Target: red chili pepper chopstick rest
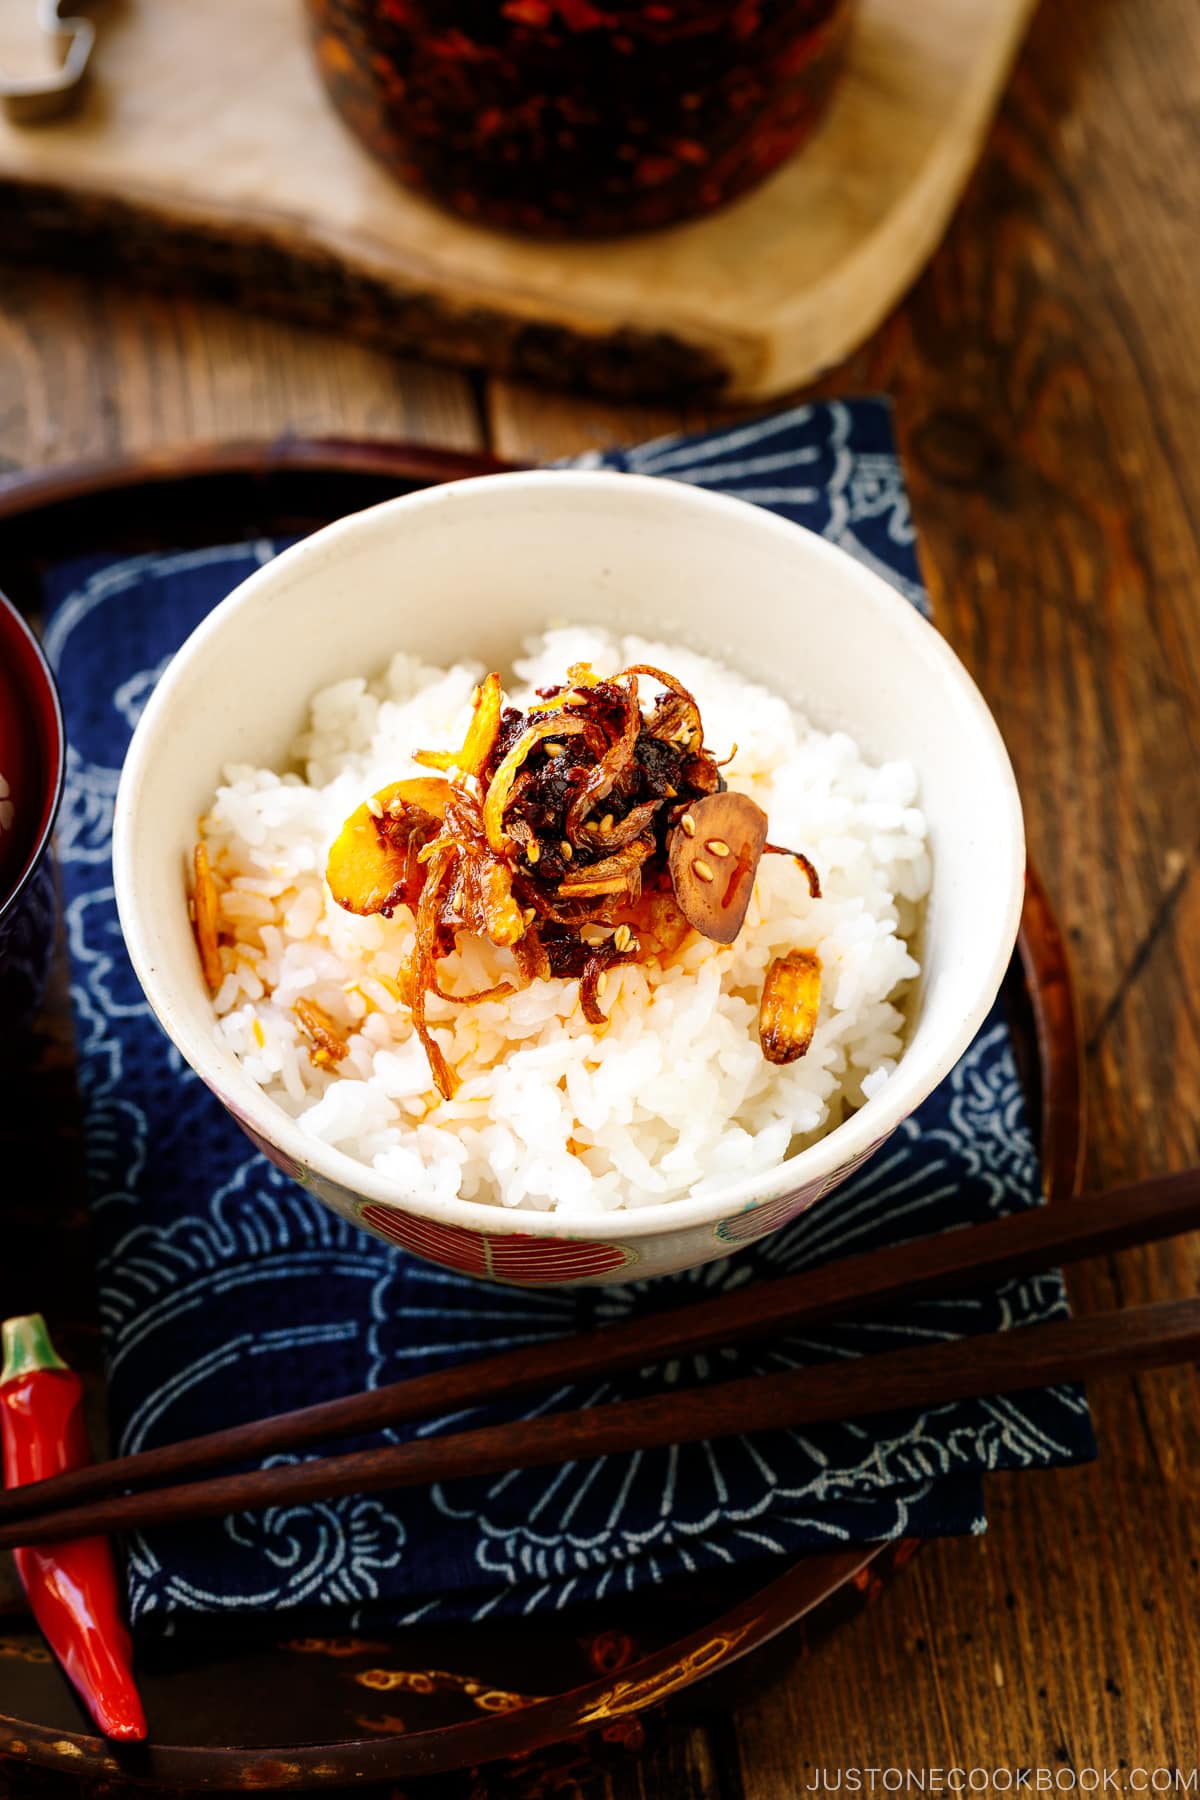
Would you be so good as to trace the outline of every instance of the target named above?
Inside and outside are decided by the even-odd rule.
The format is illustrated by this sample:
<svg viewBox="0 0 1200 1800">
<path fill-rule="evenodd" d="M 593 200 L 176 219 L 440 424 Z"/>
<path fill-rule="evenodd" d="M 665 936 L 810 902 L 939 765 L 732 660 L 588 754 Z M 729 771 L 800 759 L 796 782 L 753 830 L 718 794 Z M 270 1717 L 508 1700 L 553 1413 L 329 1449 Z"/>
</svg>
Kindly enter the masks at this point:
<svg viewBox="0 0 1200 1800">
<path fill-rule="evenodd" d="M 14 1561 L 37 1624 L 97 1726 L 106 1736 L 119 1741 L 142 1741 L 147 1735 L 145 1717 L 132 1674 L 130 1637 L 124 1622 L 113 1554 L 108 1539 L 101 1536 L 15 1550 Z M 41 1314 L 6 1319 L 1 1329 L 4 1361 L 0 1376 L 0 1431 L 6 1487 L 20 1486 L 89 1464 L 92 1458 L 83 1417 L 83 1390 L 80 1378 L 65 1365 L 54 1350 Z"/>
</svg>

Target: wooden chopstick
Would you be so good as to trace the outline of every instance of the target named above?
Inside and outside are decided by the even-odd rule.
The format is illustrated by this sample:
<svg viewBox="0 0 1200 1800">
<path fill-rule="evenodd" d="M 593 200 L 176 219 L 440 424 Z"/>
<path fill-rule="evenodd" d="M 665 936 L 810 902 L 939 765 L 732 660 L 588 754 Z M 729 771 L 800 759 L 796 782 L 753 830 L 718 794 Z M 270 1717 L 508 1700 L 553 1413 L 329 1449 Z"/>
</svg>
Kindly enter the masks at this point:
<svg viewBox="0 0 1200 1800">
<path fill-rule="evenodd" d="M 670 1357 L 814 1326 L 940 1294 L 967 1293 L 977 1287 L 1200 1227 L 1200 1170 L 1191 1169 L 855 1256 L 674 1310 L 456 1365 L 382 1387 L 122 1457 L 0 1494 L 0 1525 L 128 1489 L 193 1477 L 236 1461 L 250 1460 L 539 1391 L 546 1387 L 652 1365 Z"/>
<path fill-rule="evenodd" d="M 1159 1303 L 801 1369 L 480 1428 L 476 1430 L 140 1493 L 114 1496 L 0 1528 L 0 1549 L 70 1537 L 175 1524 L 244 1510 L 445 1482 L 653 1448 L 930 1406 L 1163 1366 L 1200 1357 L 1200 1298 Z"/>
</svg>

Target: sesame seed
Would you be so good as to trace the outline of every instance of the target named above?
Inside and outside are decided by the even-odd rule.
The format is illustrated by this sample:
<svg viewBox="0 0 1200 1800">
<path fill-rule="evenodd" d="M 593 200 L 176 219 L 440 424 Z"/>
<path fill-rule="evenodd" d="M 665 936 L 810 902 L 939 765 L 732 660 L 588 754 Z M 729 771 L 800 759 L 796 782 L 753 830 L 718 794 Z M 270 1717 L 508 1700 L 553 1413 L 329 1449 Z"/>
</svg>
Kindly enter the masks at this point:
<svg viewBox="0 0 1200 1800">
<path fill-rule="evenodd" d="M 588 698 L 585 694 L 575 691 L 566 695 L 563 701 L 563 706 L 575 706 L 586 705 L 588 702 Z"/>
<path fill-rule="evenodd" d="M 560 850 L 564 860 L 570 861 L 573 856 L 573 849 L 569 841 L 563 839 L 560 844 Z"/>
<path fill-rule="evenodd" d="M 730 848 L 727 842 L 718 838 L 713 838 L 706 841 L 705 847 L 710 853 L 719 858 L 727 857 L 730 853 Z"/>
<path fill-rule="evenodd" d="M 523 919 L 527 925 L 533 921 L 536 916 L 536 908 L 532 906 L 523 909 Z"/>
<path fill-rule="evenodd" d="M 608 983 L 608 979 L 607 972 L 602 971 L 598 977 L 596 984 L 596 990 L 597 996 L 602 998 L 606 990 Z"/>
<path fill-rule="evenodd" d="M 601 830 L 606 834 L 612 830 L 614 823 L 614 816 L 612 812 L 608 812 L 604 816 L 601 822 Z"/>
<path fill-rule="evenodd" d="M 665 789 L 665 796 L 672 799 L 677 797 L 677 789 L 669 784 L 666 784 Z"/>
<path fill-rule="evenodd" d="M 377 798 L 373 796 L 366 801 L 367 808 L 371 815 L 376 818 L 382 818 L 384 815 L 383 806 Z"/>
<path fill-rule="evenodd" d="M 533 840 L 528 846 L 526 850 L 526 855 L 527 859 L 530 864 L 536 864 L 540 857 L 540 847 L 537 841 Z"/>
<path fill-rule="evenodd" d="M 544 747 L 548 757 L 555 758 L 562 754 L 563 748 L 562 744 L 551 742 L 547 742 Z"/>
<path fill-rule="evenodd" d="M 627 951 L 633 938 L 628 924 L 621 924 L 614 935 L 614 942 L 616 949 L 620 952 Z"/>
<path fill-rule="evenodd" d="M 714 873 L 710 865 L 701 859 L 696 859 L 691 866 L 698 880 L 711 883 L 714 879 Z"/>
<path fill-rule="evenodd" d="M 461 915 L 463 908 L 463 895 L 461 891 L 457 891 L 453 895 L 450 902 L 450 911 L 456 915 Z"/>
<path fill-rule="evenodd" d="M 694 837 L 696 829 L 695 822 L 690 813 L 685 813 L 680 820 L 680 826 L 688 837 Z"/>
</svg>

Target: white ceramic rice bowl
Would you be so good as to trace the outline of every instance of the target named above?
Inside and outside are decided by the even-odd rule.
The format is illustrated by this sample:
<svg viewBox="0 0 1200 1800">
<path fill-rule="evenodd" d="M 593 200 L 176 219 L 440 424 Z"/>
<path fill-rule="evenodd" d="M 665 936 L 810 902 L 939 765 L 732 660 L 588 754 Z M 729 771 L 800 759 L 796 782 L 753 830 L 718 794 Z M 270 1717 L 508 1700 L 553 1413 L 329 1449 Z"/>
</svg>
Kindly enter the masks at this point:
<svg viewBox="0 0 1200 1800">
<path fill-rule="evenodd" d="M 600 472 L 547 471 L 485 477 L 418 492 L 339 521 L 266 564 L 215 609 L 175 656 L 145 709 L 128 753 L 115 808 L 114 873 L 122 927 L 138 977 L 165 1032 L 262 1150 L 329 1206 L 376 1235 L 457 1270 L 529 1285 L 638 1279 L 702 1264 L 777 1228 L 842 1182 L 940 1082 L 970 1043 L 996 995 L 1014 944 L 1023 894 L 1024 846 L 1020 804 L 1005 747 L 981 696 L 948 646 L 890 586 L 832 544 L 757 507 L 675 482 Z M 717 1193 L 578 1218 L 403 1191 L 367 1165 L 303 1132 L 219 1043 L 188 920 L 188 869 L 195 831 L 228 762 L 278 766 L 302 726 L 315 690 L 382 667 L 398 648 L 439 666 L 470 658 L 507 670 L 525 638 L 551 621 L 605 626 L 688 645 L 784 696 L 820 728 L 847 730 L 870 761 L 909 760 L 917 770 L 933 865 L 906 1049 L 882 1091 L 824 1137 L 768 1172 L 734 1179 Z"/>
</svg>

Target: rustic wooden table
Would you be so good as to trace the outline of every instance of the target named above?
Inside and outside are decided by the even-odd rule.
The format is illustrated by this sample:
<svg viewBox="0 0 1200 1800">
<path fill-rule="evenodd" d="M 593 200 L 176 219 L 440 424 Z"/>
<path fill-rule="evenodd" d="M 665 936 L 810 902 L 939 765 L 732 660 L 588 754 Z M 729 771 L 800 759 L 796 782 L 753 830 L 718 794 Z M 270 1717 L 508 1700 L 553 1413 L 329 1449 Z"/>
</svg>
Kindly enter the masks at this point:
<svg viewBox="0 0 1200 1800">
<path fill-rule="evenodd" d="M 1025 797 L 1031 849 L 1073 940 L 1086 1032 L 1091 1104 L 1089 1180 L 1099 1184 L 1200 1160 L 1200 470 L 1193 446 L 1200 401 L 1200 10 L 1188 0 L 1046 0 L 954 228 L 919 285 L 873 340 L 815 391 L 891 393 L 937 619 L 988 695 L 1011 747 Z M 1095 1467 L 991 1482 L 987 1537 L 928 1548 L 869 1610 L 808 1661 L 782 1659 L 770 1691 L 693 1729 L 653 1732 L 644 1752 L 565 1792 L 784 1800 L 846 1769 L 997 1769 L 1105 1770 L 1129 1785 L 1133 1770 L 1200 1765 L 1200 1635 L 1198 1631 L 1200 1392 L 1193 1370 L 1107 1385 L 1093 1397 L 1103 1457 Z M 154 296 L 106 279 L 0 266 L 0 469 L 176 443 L 282 431 L 410 436 L 531 461 L 702 420 L 560 397 L 395 360 L 379 352 L 189 298 Z M 1079 1309 L 1154 1299 L 1196 1288 L 1200 1252 L 1180 1243 L 1124 1255 L 1071 1278 Z M 64 1046 L 46 1042 L 45 1068 L 62 1067 Z"/>
</svg>

